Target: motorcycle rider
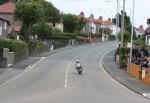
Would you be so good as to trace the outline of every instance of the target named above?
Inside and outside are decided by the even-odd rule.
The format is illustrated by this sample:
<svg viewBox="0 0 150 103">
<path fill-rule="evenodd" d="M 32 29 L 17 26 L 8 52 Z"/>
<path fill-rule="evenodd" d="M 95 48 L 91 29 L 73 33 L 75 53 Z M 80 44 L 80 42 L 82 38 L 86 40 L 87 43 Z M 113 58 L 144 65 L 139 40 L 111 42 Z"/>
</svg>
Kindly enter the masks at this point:
<svg viewBox="0 0 150 103">
<path fill-rule="evenodd" d="M 80 69 L 82 66 L 78 59 L 76 61 L 75 67 L 76 69 Z"/>
</svg>

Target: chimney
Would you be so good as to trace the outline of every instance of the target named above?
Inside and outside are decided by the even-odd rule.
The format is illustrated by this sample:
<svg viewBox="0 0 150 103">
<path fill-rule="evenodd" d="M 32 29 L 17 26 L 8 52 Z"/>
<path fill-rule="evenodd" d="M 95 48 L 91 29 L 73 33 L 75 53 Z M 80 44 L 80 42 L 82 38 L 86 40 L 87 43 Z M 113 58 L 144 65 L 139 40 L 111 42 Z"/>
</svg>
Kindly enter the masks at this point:
<svg viewBox="0 0 150 103">
<path fill-rule="evenodd" d="M 143 28 L 143 25 L 140 25 L 140 28 Z"/>
<path fill-rule="evenodd" d="M 84 17 L 84 12 L 81 12 L 80 15 L 82 17 Z"/>
<path fill-rule="evenodd" d="M 101 16 L 98 18 L 101 20 L 104 18 Z"/>
</svg>

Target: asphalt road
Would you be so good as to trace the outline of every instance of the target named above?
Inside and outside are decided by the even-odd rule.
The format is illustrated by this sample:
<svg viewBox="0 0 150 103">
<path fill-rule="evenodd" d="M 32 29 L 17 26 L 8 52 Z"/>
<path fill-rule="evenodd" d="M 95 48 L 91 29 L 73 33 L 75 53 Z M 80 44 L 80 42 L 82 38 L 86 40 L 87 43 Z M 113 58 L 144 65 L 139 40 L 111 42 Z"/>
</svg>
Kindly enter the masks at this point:
<svg viewBox="0 0 150 103">
<path fill-rule="evenodd" d="M 99 64 L 100 59 L 106 52 L 110 50 L 116 46 L 114 42 L 107 42 L 103 43 L 100 43 L 87 45 L 78 47 L 58 53 L 50 57 L 44 59 L 38 63 L 28 70 L 13 79 L 7 83 L 0 85 L 0 103 L 150 103 L 150 101 L 142 96 L 135 93 L 129 90 L 117 82 L 109 76 Z M 82 75 L 78 75 L 78 74 L 74 67 L 75 58 L 77 58 L 83 63 L 84 71 Z"/>
</svg>

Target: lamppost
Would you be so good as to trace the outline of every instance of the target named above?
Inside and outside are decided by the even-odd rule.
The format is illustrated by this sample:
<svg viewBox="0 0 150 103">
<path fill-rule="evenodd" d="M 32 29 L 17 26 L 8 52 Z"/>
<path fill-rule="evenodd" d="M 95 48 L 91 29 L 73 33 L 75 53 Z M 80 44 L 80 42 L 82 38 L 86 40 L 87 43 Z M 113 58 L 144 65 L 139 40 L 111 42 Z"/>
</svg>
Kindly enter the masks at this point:
<svg viewBox="0 0 150 103">
<path fill-rule="evenodd" d="M 133 43 L 133 39 L 134 27 L 134 18 L 135 6 L 135 0 L 133 0 L 133 4 L 132 13 L 132 25 L 131 38 L 131 43 L 130 56 L 130 63 L 132 59 L 132 53 Z"/>
</svg>

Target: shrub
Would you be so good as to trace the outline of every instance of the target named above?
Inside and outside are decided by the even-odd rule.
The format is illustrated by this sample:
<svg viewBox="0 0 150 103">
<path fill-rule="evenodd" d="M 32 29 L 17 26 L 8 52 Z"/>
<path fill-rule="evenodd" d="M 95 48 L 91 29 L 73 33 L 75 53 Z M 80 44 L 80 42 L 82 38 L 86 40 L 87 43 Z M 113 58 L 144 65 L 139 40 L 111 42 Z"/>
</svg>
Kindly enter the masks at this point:
<svg viewBox="0 0 150 103">
<path fill-rule="evenodd" d="M 55 40 L 59 39 L 63 39 L 68 40 L 71 38 L 64 36 L 52 36 L 51 39 L 57 39 Z"/>
<path fill-rule="evenodd" d="M 134 40 L 133 44 L 136 46 L 140 46 L 145 45 L 145 41 L 143 37 L 141 37 L 136 40 Z"/>
<path fill-rule="evenodd" d="M 77 35 L 72 33 L 58 33 L 53 37 L 57 36 L 58 37 L 66 37 L 72 39 L 76 39 L 77 37 Z"/>
<path fill-rule="evenodd" d="M 20 55 L 27 52 L 28 47 L 27 43 L 24 42 L 20 40 L 4 39 L 0 39 L 0 56 L 4 55 L 3 54 L 3 48 L 9 48 L 10 52 L 14 52 L 15 55 Z"/>
<path fill-rule="evenodd" d="M 41 42 L 30 41 L 28 44 L 29 46 L 29 50 L 30 52 L 35 51 L 35 50 L 44 46 L 45 45 Z"/>
</svg>

